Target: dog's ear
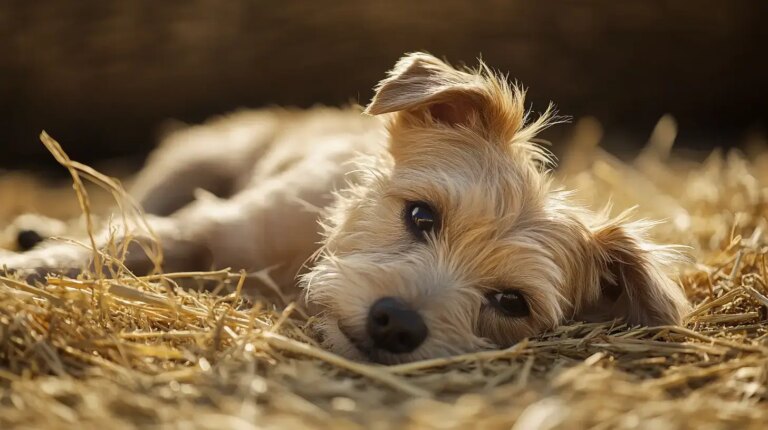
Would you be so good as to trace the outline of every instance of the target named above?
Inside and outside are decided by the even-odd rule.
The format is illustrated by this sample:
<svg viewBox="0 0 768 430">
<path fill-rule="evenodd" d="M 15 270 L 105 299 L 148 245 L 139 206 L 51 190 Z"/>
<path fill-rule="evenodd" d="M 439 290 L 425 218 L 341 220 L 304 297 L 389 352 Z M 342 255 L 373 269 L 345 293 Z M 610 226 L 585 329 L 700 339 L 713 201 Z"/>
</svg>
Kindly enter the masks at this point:
<svg viewBox="0 0 768 430">
<path fill-rule="evenodd" d="M 649 225 L 641 223 L 629 223 L 624 221 L 625 217 L 621 216 L 594 228 L 589 239 L 593 250 L 592 257 L 599 283 L 598 290 L 593 292 L 582 305 L 580 314 L 577 318 L 583 320 L 602 320 L 622 317 L 629 324 L 650 326 L 679 324 L 690 308 L 684 292 L 665 272 L 665 266 L 679 258 L 675 252 L 666 247 L 653 244 L 644 239 L 644 232 Z"/>
<path fill-rule="evenodd" d="M 402 57 L 388 75 L 376 88 L 376 93 L 364 112 L 374 115 L 397 112 L 450 125 L 459 125 L 478 130 L 482 129 L 510 137 L 521 128 L 524 120 L 523 93 L 515 87 L 510 87 L 503 78 L 494 74 L 482 65 L 480 71 L 472 73 L 457 70 L 433 56 L 423 53 L 413 53 Z"/>
</svg>

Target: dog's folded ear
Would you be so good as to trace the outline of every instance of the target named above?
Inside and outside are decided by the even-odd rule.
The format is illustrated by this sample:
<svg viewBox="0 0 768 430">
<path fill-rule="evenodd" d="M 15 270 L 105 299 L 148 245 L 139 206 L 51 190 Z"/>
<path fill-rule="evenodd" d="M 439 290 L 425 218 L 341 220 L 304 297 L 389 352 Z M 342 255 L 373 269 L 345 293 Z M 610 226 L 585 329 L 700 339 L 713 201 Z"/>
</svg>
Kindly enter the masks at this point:
<svg viewBox="0 0 768 430">
<path fill-rule="evenodd" d="M 578 320 L 600 320 L 620 318 L 632 325 L 642 325 L 651 326 L 679 324 L 690 308 L 685 295 L 680 286 L 665 273 L 665 267 L 680 257 L 673 251 L 668 248 L 650 243 L 643 238 L 643 232 L 649 227 L 641 223 L 632 223 L 624 222 L 624 216 L 620 217 L 594 228 L 590 239 L 594 252 L 592 256 L 599 279 L 599 291 L 593 291 L 582 305 Z"/>
<path fill-rule="evenodd" d="M 524 97 L 522 91 L 509 85 L 504 78 L 491 72 L 481 63 L 481 68 L 476 72 L 467 72 L 458 70 L 431 55 L 423 53 L 413 53 L 402 57 L 390 72 L 388 77 L 380 82 L 376 89 L 376 93 L 365 112 L 372 115 L 400 112 L 410 116 L 450 125 L 459 125 L 476 130 L 493 133 L 501 137 L 509 139 L 522 127 L 524 120 Z"/>
</svg>

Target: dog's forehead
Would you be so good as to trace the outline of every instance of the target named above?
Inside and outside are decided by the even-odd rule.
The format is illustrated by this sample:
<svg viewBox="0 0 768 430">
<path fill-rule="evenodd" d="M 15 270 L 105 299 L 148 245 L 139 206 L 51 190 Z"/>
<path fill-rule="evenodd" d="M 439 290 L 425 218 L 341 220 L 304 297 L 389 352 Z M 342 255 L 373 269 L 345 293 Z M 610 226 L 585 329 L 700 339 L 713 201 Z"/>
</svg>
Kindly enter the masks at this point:
<svg viewBox="0 0 768 430">
<path fill-rule="evenodd" d="M 412 200 L 425 200 L 447 214 L 451 218 L 472 218 L 476 223 L 486 219 L 501 224 L 510 219 L 517 218 L 536 206 L 544 197 L 544 183 L 542 175 L 530 161 L 509 151 L 482 145 L 458 144 L 445 144 L 411 151 L 408 157 L 403 157 L 395 166 L 390 186 L 392 192 Z"/>
</svg>

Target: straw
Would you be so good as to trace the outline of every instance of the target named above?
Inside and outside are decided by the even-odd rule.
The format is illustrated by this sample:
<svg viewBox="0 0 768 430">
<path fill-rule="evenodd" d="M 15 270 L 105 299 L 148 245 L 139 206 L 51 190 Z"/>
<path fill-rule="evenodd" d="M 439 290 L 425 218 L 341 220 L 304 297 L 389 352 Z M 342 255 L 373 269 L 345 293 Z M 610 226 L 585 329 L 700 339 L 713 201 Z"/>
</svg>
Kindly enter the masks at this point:
<svg viewBox="0 0 768 430">
<path fill-rule="evenodd" d="M 746 160 L 738 153 L 715 152 L 702 162 L 677 159 L 672 144 L 677 133 L 674 119 L 664 116 L 638 160 L 626 163 L 598 148 L 601 126 L 593 119 L 585 120 L 571 142 L 564 185 L 577 189 L 577 199 L 598 208 L 611 199 L 616 213 L 639 204 L 637 218 L 669 219 L 653 231 L 656 240 L 690 246 L 692 261 L 672 268 L 694 306 L 682 326 L 629 327 L 619 322 L 569 324 L 502 350 L 485 351 L 388 366 L 351 361 L 320 348 L 305 332 L 306 321 L 285 296 L 272 303 L 255 301 L 242 286 L 246 278 L 258 278 L 264 288 L 277 289 L 266 268 L 251 274 L 226 270 L 141 275 L 130 273 L 120 262 L 120 246 L 94 251 L 94 272 L 75 279 L 54 275 L 35 287 L 13 273 L 0 274 L 0 428 L 163 428 L 170 427 L 387 429 L 539 428 L 556 429 L 605 428 L 653 428 L 676 429 L 721 428 L 762 429 L 768 421 L 768 294 L 767 282 L 768 154 Z M 94 229 L 106 222 L 89 200 L 83 181 L 94 181 L 118 199 L 122 219 L 146 230 L 140 210 L 130 203 L 119 182 L 70 159 L 50 136 L 41 136 L 46 146 L 71 174 L 79 204 L 88 221 L 89 248 L 95 246 Z M 216 286 L 213 290 L 183 290 L 177 283 L 183 280 L 200 280 Z M 213 291 L 233 291 L 224 297 Z"/>
</svg>

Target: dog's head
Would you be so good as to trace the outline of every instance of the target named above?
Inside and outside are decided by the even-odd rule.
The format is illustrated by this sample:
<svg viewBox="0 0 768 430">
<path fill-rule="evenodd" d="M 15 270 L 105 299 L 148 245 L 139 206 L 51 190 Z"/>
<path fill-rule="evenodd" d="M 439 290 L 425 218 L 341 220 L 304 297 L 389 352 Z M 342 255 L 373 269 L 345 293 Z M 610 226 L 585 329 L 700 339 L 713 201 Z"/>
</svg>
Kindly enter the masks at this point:
<svg viewBox="0 0 768 430">
<path fill-rule="evenodd" d="M 644 240 L 642 225 L 596 215 L 570 204 L 567 193 L 553 188 L 548 173 L 548 153 L 530 141 L 547 122 L 548 114 L 527 125 L 523 92 L 482 65 L 477 71 L 460 71 L 427 54 L 417 53 L 403 57 L 380 85 L 366 112 L 372 115 L 388 114 L 388 151 L 360 164 L 360 178 L 339 194 L 338 202 L 325 219 L 325 244 L 311 272 L 304 277 L 307 302 L 318 314 L 318 325 L 326 347 L 347 357 L 393 363 L 510 345 L 523 338 L 548 330 L 567 320 L 599 316 L 605 318 L 624 317 L 630 324 L 676 324 L 688 305 L 683 292 L 662 270 L 673 254 Z"/>
</svg>

